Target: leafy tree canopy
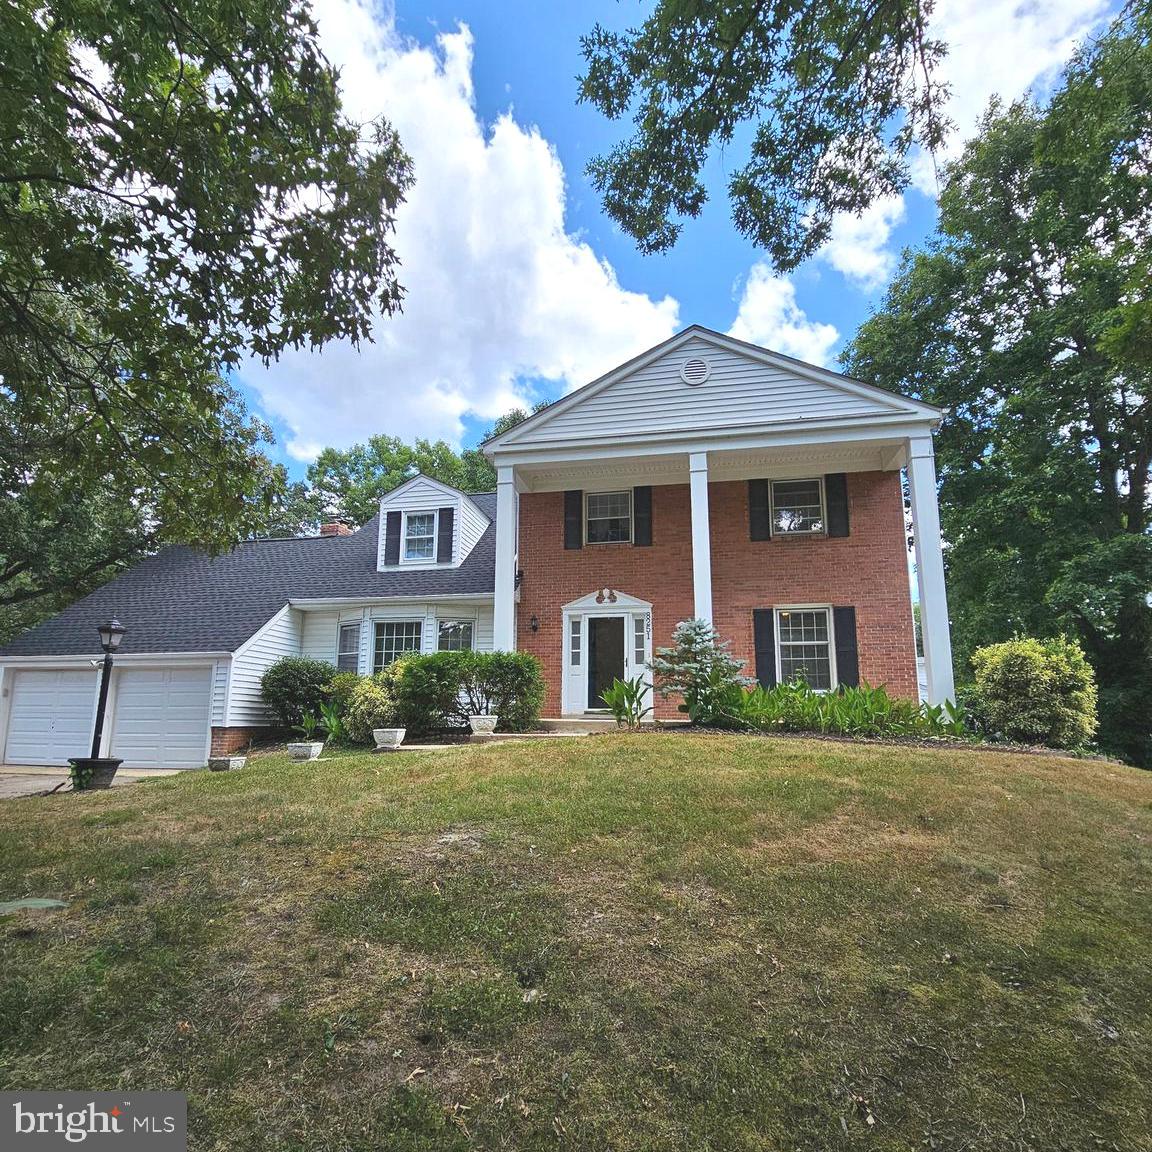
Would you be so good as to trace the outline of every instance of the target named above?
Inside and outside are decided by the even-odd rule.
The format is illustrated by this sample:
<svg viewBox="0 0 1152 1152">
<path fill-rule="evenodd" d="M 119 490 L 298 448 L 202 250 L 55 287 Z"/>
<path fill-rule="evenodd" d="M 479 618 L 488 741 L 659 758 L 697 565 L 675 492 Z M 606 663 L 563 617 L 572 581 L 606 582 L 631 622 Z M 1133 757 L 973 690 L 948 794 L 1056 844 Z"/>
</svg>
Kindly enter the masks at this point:
<svg viewBox="0 0 1152 1152">
<path fill-rule="evenodd" d="M 1044 637 L 1068 630 L 1080 636 L 1099 677 L 1102 743 L 1142 764 L 1152 764 L 1152 548 L 1149 477 L 1152 460 L 1152 358 L 1148 354 L 1152 184 L 1147 177 L 1152 145 L 1152 12 L 1134 9 L 1100 41 L 1074 58 L 1047 109 L 1026 102 L 989 110 L 979 135 L 947 174 L 937 234 L 925 249 L 907 256 L 880 312 L 864 325 L 844 358 L 853 374 L 948 407 L 938 442 L 943 526 L 948 545 L 949 592 L 960 671 L 975 647 L 1023 632 Z"/>
<path fill-rule="evenodd" d="M 949 128 L 941 109 L 946 92 L 933 72 L 945 49 L 927 31 L 932 0 L 660 0 L 640 27 L 618 34 L 598 26 L 581 41 L 586 66 L 579 95 L 613 120 L 632 114 L 636 134 L 590 164 L 588 171 L 608 213 L 645 253 L 665 251 L 675 243 L 685 217 L 699 216 L 708 196 L 700 173 L 715 148 L 747 150 L 746 161 L 731 176 L 728 189 L 736 228 L 770 256 L 777 269 L 790 270 L 825 244 L 835 213 L 859 213 L 877 198 L 901 191 L 909 182 L 909 155 L 915 145 L 934 151 Z"/>
<path fill-rule="evenodd" d="M 388 123 L 355 124 L 341 112 L 336 73 L 319 51 L 316 27 L 303 0 L 111 0 L 98 4 L 13 2 L 0 7 L 0 480 L 7 501 L 0 543 L 0 604 L 64 595 L 73 583 L 120 563 L 130 534 L 140 549 L 176 541 L 222 548 L 260 528 L 275 511 L 285 479 L 260 450 L 268 430 L 247 416 L 222 374 L 251 357 L 269 361 L 285 348 L 367 338 L 374 315 L 394 312 L 402 298 L 389 233 L 411 176 L 409 161 Z M 86 535 L 77 509 L 91 511 L 93 529 Z"/>
</svg>

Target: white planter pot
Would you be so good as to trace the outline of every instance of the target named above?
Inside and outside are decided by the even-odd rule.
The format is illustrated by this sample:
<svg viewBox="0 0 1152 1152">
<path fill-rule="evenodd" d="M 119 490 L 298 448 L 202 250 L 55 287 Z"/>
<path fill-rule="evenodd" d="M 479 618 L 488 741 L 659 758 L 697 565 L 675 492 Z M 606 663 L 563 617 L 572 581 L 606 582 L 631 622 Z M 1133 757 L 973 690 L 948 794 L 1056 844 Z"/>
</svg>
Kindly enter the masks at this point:
<svg viewBox="0 0 1152 1152">
<path fill-rule="evenodd" d="M 498 723 L 499 717 L 496 715 L 470 715 L 468 718 L 471 729 L 474 734 L 478 734 L 489 735 L 493 733 Z"/>
<path fill-rule="evenodd" d="M 400 747 L 406 735 L 406 728 L 384 728 L 372 730 L 376 751 L 391 751 Z"/>
<path fill-rule="evenodd" d="M 227 771 L 241 769 L 246 766 L 246 756 L 226 756 L 224 757 L 214 757 L 209 759 L 208 764 L 211 771 Z"/>
<path fill-rule="evenodd" d="M 317 759 L 320 755 L 324 746 L 323 742 L 302 742 L 288 744 L 288 751 L 292 760 L 305 761 Z"/>
</svg>

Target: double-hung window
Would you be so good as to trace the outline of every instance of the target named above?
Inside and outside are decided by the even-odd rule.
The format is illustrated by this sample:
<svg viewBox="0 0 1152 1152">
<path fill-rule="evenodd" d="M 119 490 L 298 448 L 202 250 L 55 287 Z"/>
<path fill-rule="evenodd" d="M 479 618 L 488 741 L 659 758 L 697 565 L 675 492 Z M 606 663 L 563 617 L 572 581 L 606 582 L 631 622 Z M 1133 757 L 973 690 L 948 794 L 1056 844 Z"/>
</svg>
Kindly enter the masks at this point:
<svg viewBox="0 0 1152 1152">
<path fill-rule="evenodd" d="M 359 671 L 360 621 L 341 624 L 338 631 L 337 668 L 340 672 L 355 672 Z"/>
<path fill-rule="evenodd" d="M 799 680 L 818 690 L 831 690 L 835 684 L 830 613 L 826 608 L 804 609 L 782 608 L 776 612 L 776 631 L 779 665 L 779 682 L 785 684 Z"/>
<path fill-rule="evenodd" d="M 618 543 L 630 542 L 632 538 L 632 490 L 614 492 L 589 492 L 586 496 L 586 543 L 591 544 Z"/>
<path fill-rule="evenodd" d="M 471 651 L 473 647 L 473 636 L 474 626 L 472 621 L 450 620 L 439 620 L 438 625 L 438 651 Z"/>
<path fill-rule="evenodd" d="M 423 621 L 386 621 L 375 624 L 373 671 L 378 672 L 387 667 L 403 654 L 420 651 L 423 626 Z"/>
<path fill-rule="evenodd" d="M 428 561 L 436 559 L 437 512 L 426 513 L 406 513 L 403 546 L 403 561 Z"/>
<path fill-rule="evenodd" d="M 773 481 L 771 485 L 772 518 L 771 529 L 773 535 L 803 535 L 824 532 L 826 523 L 824 504 L 823 480 L 818 478 L 803 480 Z"/>
</svg>

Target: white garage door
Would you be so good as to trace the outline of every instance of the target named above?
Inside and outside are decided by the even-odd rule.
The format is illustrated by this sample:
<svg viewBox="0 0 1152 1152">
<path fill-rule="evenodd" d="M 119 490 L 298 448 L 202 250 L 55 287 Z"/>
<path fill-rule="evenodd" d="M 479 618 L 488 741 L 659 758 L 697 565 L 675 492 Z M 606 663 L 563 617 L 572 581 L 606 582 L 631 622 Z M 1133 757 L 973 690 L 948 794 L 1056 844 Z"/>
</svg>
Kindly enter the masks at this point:
<svg viewBox="0 0 1152 1152">
<path fill-rule="evenodd" d="M 176 768 L 201 767 L 206 763 L 210 724 L 211 696 L 211 670 L 207 668 L 120 669 L 116 674 L 114 709 L 111 734 L 111 755 L 123 758 L 125 767 L 153 767 Z"/>
<path fill-rule="evenodd" d="M 23 670 L 10 672 L 9 717 L 3 760 L 10 764 L 65 765 L 69 757 L 89 755 L 93 729 L 98 671 L 90 668 L 82 670 Z"/>
</svg>

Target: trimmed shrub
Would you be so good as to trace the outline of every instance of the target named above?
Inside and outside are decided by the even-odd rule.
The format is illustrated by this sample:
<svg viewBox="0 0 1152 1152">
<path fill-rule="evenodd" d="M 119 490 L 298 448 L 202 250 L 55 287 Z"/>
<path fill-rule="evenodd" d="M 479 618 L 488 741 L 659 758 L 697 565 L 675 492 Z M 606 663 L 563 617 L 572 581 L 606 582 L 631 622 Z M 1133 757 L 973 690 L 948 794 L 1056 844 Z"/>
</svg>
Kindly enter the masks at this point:
<svg viewBox="0 0 1152 1152">
<path fill-rule="evenodd" d="M 712 727 L 739 727 L 745 687 L 753 682 L 742 674 L 744 665 L 729 654 L 729 643 L 720 639 L 712 625 L 703 620 L 695 619 L 679 623 L 673 631 L 673 647 L 657 649 L 652 665 L 657 691 L 663 698 L 679 694 L 683 701 L 677 708 L 686 713 L 692 723 Z"/>
<path fill-rule="evenodd" d="M 497 714 L 499 718 L 498 731 L 505 732 L 527 731 L 536 726 L 545 694 L 545 687 L 539 662 L 535 656 L 522 652 L 463 653 L 470 658 L 466 663 L 462 689 L 468 714 Z"/>
<path fill-rule="evenodd" d="M 320 716 L 321 705 L 327 701 L 329 689 L 336 674 L 335 666 L 324 661 L 301 657 L 285 657 L 270 666 L 263 675 L 261 685 L 263 699 L 272 715 L 283 727 L 297 727 L 303 722 L 305 715 Z"/>
<path fill-rule="evenodd" d="M 330 681 L 327 690 L 327 696 L 341 717 L 345 716 L 353 692 L 364 678 L 354 672 L 337 672 Z"/>
<path fill-rule="evenodd" d="M 373 743 L 372 730 L 378 728 L 401 727 L 397 720 L 394 697 L 380 675 L 373 677 L 360 678 L 358 683 L 350 692 L 342 723 L 348 738 L 357 743 Z"/>
<path fill-rule="evenodd" d="M 1062 637 L 1045 640 L 1022 637 L 977 649 L 972 658 L 976 682 L 966 695 L 976 725 L 989 736 L 1022 743 L 1041 744 L 1056 748 L 1074 748 L 1086 744 L 1097 730 L 1097 694 L 1094 673 L 1078 643 Z"/>
</svg>

